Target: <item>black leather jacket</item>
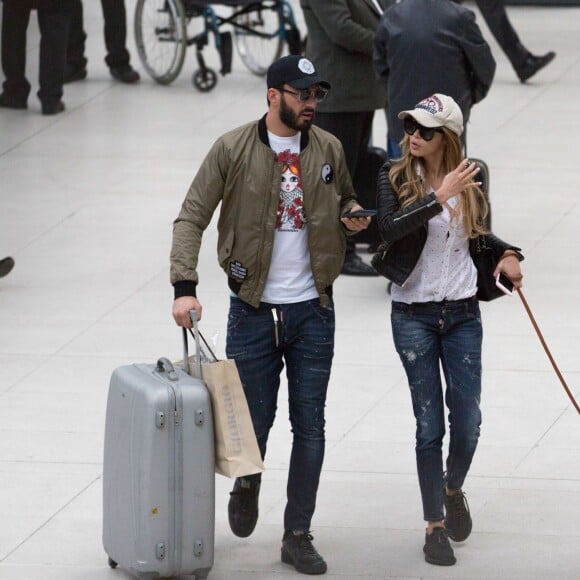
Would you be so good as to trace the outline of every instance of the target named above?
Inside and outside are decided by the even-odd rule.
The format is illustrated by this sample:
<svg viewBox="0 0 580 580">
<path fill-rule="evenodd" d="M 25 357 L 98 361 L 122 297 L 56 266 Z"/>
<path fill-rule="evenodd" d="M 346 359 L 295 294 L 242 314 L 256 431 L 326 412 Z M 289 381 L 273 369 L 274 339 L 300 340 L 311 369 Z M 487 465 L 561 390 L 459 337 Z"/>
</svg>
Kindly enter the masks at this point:
<svg viewBox="0 0 580 580">
<path fill-rule="evenodd" d="M 379 173 L 377 193 L 377 221 L 380 233 L 384 241 L 391 244 L 384 265 L 383 275 L 399 286 L 403 286 L 415 267 L 424 247 L 428 232 L 428 221 L 443 210 L 443 206 L 438 202 L 434 193 L 429 194 L 411 205 L 401 209 L 398 196 L 392 186 L 389 176 L 391 165 L 389 161 L 383 165 Z M 491 248 L 498 260 L 507 249 L 517 252 L 519 260 L 523 260 L 523 256 L 518 248 L 504 241 L 491 233 L 470 240 L 470 251 L 472 258 L 477 248 L 478 241 Z"/>
</svg>

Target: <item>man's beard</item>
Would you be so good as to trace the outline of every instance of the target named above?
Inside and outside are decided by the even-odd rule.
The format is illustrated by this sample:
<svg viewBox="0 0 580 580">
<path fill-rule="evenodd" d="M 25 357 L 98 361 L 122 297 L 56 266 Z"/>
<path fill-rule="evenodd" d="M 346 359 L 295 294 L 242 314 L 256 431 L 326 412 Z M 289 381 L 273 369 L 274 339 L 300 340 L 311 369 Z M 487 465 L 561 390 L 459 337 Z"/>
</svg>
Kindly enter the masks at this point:
<svg viewBox="0 0 580 580">
<path fill-rule="evenodd" d="M 286 104 L 285 99 L 282 95 L 280 102 L 279 117 L 283 124 L 296 131 L 306 131 L 310 129 L 313 123 L 312 119 L 306 119 L 299 121 L 298 115 L 290 108 Z"/>
</svg>

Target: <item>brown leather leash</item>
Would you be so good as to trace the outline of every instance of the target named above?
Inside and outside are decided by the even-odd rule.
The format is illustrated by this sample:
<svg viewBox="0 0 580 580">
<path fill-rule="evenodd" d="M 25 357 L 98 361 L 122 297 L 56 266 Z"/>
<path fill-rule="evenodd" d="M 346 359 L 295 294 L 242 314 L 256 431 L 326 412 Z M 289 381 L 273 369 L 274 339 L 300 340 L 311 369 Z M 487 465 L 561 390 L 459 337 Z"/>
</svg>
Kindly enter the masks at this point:
<svg viewBox="0 0 580 580">
<path fill-rule="evenodd" d="M 520 297 L 532 324 L 545 351 L 562 385 L 571 401 L 579 414 L 580 414 L 580 407 L 566 383 L 548 347 L 540 329 L 522 292 L 521 288 L 518 288 L 517 291 Z"/>
</svg>

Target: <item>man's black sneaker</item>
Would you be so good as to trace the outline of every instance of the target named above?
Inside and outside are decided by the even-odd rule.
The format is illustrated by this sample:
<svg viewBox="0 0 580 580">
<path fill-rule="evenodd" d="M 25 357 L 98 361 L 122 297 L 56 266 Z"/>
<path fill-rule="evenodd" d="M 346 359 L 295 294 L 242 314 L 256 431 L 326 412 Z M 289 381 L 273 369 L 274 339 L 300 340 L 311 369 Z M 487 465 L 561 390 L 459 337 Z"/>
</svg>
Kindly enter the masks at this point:
<svg viewBox="0 0 580 580">
<path fill-rule="evenodd" d="M 423 550 L 427 562 L 432 564 L 444 566 L 450 566 L 455 564 L 456 560 L 448 538 L 447 530 L 442 527 L 436 527 L 431 534 L 425 534 L 425 544 Z"/>
<path fill-rule="evenodd" d="M 464 493 L 460 489 L 452 495 L 447 495 L 444 487 L 444 500 L 446 516 L 445 517 L 445 526 L 449 536 L 453 541 L 462 542 L 468 538 L 472 530 L 472 520 L 470 514 L 469 507 Z"/>
<path fill-rule="evenodd" d="M 319 574 L 324 574 L 327 570 L 327 564 L 312 544 L 313 536 L 308 532 L 300 532 L 286 531 L 283 536 L 281 552 L 281 558 L 282 562 L 292 565 L 301 573 L 314 575 Z"/>
<path fill-rule="evenodd" d="M 256 478 L 251 479 L 241 478 L 237 478 L 235 482 L 233 490 L 230 494 L 230 498 L 228 506 L 228 513 L 230 528 L 235 535 L 241 537 L 248 537 L 253 531 L 256 525 L 258 518 L 258 502 L 260 486 L 260 480 Z"/>
<path fill-rule="evenodd" d="M 140 76 L 138 72 L 131 67 L 132 66 L 128 64 L 118 67 L 111 67 L 110 70 L 111 76 L 115 79 L 121 82 L 128 84 L 134 84 L 140 81 Z"/>
</svg>

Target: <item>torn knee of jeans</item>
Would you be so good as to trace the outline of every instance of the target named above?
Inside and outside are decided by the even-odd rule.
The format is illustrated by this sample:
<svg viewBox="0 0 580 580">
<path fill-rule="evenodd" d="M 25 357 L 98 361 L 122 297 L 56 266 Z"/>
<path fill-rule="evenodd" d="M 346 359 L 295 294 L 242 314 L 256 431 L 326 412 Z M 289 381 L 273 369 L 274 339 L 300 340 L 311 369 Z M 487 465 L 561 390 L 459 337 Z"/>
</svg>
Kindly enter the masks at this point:
<svg viewBox="0 0 580 580">
<path fill-rule="evenodd" d="M 309 418 L 303 418 L 299 421 L 293 421 L 292 431 L 295 436 L 308 440 L 319 440 L 324 438 L 325 432 L 325 422 L 324 407 L 318 407 L 312 410 L 312 413 Z"/>
</svg>

